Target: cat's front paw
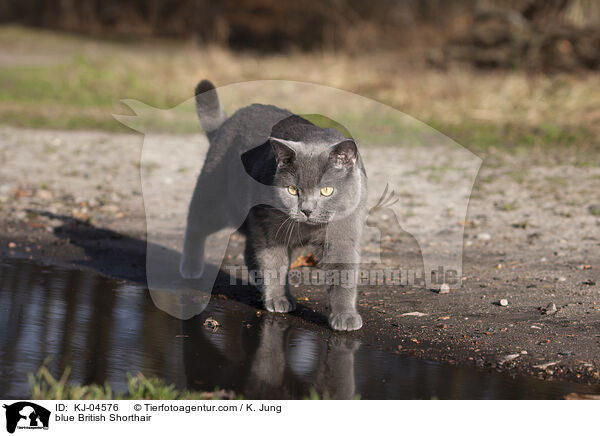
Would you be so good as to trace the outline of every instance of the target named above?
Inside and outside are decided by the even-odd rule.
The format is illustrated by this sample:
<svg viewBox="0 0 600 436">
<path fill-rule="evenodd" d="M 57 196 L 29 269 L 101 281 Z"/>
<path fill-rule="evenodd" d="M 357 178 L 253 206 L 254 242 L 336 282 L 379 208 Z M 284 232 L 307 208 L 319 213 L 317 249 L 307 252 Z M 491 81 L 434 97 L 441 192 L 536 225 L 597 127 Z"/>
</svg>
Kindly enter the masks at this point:
<svg viewBox="0 0 600 436">
<path fill-rule="evenodd" d="M 204 261 L 191 261 L 189 257 L 183 256 L 180 265 L 180 272 L 181 276 L 185 279 L 197 279 L 201 277 L 204 271 Z"/>
<path fill-rule="evenodd" d="M 362 319 L 360 315 L 356 312 L 343 312 L 341 313 L 332 313 L 329 317 L 329 323 L 332 329 L 336 330 L 345 331 L 351 331 L 360 329 L 362 326 Z"/>
<path fill-rule="evenodd" d="M 270 312 L 274 312 L 285 313 L 295 310 L 296 306 L 294 301 L 290 299 L 285 296 L 277 296 L 279 297 L 270 298 L 265 300 L 265 309 Z"/>
</svg>

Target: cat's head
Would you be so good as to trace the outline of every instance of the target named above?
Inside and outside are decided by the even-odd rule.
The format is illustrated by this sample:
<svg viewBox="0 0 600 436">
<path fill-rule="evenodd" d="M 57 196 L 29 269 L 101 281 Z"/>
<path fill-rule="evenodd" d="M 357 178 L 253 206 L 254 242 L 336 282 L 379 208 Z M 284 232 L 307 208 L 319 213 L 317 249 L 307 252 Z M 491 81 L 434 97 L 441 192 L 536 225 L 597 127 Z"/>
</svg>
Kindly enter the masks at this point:
<svg viewBox="0 0 600 436">
<path fill-rule="evenodd" d="M 275 130 L 269 140 L 275 157 L 276 167 L 274 183 L 278 188 L 279 204 L 283 206 L 283 210 L 294 220 L 311 224 L 324 224 L 354 212 L 360 203 L 362 169 L 360 165 L 360 158 L 356 144 L 353 140 L 332 129 L 321 128 L 308 123 L 295 124 L 294 129 L 284 132 Z"/>
</svg>

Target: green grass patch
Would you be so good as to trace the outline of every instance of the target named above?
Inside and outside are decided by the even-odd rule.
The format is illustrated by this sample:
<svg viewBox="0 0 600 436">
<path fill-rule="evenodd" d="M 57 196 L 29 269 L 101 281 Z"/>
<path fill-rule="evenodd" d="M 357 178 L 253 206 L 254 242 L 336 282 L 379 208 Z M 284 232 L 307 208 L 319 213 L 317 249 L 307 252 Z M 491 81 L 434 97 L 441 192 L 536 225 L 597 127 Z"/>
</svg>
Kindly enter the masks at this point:
<svg viewBox="0 0 600 436">
<path fill-rule="evenodd" d="M 36 374 L 29 374 L 29 380 L 32 400 L 115 400 L 119 399 L 132 400 L 180 400 L 241 399 L 230 391 L 216 390 L 212 392 L 201 392 L 179 391 L 172 385 L 166 384 L 163 380 L 154 377 L 148 378 L 139 373 L 135 376 L 127 375 L 127 381 L 128 391 L 124 393 L 116 393 L 109 384 L 99 385 L 95 384 L 85 385 L 70 383 L 70 368 L 66 369 L 59 379 L 54 378 L 44 364 Z"/>
<path fill-rule="evenodd" d="M 594 167 L 600 165 L 600 139 L 588 128 L 584 126 L 559 126 L 546 124 L 536 127 L 517 124 L 505 124 L 501 125 L 485 122 L 466 121 L 459 123 L 448 123 L 435 120 L 427 123 L 434 128 L 473 152 L 483 157 L 488 157 L 497 153 L 508 153 L 525 161 L 551 161 L 556 164 L 572 164 L 578 166 Z"/>
<path fill-rule="evenodd" d="M 127 392 L 115 392 L 108 383 L 101 385 L 95 384 L 83 385 L 70 382 L 71 371 L 68 367 L 58 379 L 53 376 L 48 369 L 47 362 L 34 374 L 29 374 L 30 394 L 30 399 L 35 400 L 161 400 L 216 400 L 243 399 L 243 397 L 232 392 L 218 389 L 212 392 L 177 390 L 174 385 L 165 383 L 162 379 L 154 377 L 148 378 L 140 373 L 134 376 L 127 374 Z M 303 399 L 314 400 L 323 400 L 332 399 L 327 395 L 322 395 L 311 389 L 309 396 Z M 357 395 L 353 398 L 358 401 L 361 397 Z"/>
</svg>

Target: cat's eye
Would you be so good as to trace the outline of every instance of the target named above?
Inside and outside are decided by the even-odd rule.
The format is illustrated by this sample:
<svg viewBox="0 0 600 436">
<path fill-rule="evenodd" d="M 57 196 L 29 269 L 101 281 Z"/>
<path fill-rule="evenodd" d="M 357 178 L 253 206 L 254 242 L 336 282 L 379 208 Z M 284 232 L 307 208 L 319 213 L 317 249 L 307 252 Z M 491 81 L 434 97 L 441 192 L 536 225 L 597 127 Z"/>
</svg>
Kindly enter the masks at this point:
<svg viewBox="0 0 600 436">
<path fill-rule="evenodd" d="M 328 197 L 328 196 L 332 195 L 334 190 L 333 187 L 322 187 L 320 191 L 321 195 L 324 196 Z"/>
<path fill-rule="evenodd" d="M 294 186 L 288 186 L 287 189 L 289 193 L 290 194 L 295 196 L 298 195 L 298 191 L 296 187 Z"/>
</svg>

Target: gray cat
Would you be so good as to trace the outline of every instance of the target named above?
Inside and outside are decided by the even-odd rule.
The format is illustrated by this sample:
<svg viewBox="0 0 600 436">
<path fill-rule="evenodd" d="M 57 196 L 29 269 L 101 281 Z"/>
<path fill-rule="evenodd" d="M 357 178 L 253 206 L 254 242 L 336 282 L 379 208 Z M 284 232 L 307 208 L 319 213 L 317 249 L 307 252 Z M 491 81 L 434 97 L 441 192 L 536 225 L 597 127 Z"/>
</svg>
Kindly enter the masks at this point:
<svg viewBox="0 0 600 436">
<path fill-rule="evenodd" d="M 180 272 L 184 278 L 198 278 L 203 274 L 204 246 L 207 235 L 227 226 L 239 227 L 247 236 L 245 256 L 248 269 L 259 272 L 258 285 L 262 288 L 265 307 L 270 312 L 289 312 L 295 310 L 295 303 L 289 291 L 287 280 L 291 250 L 301 246 L 312 246 L 320 267 L 327 273 L 330 308 L 329 324 L 335 330 L 356 330 L 361 328 L 362 320 L 356 309 L 356 278 L 360 257 L 360 239 L 366 216 L 366 173 L 355 142 L 334 129 L 321 128 L 290 112 L 273 106 L 254 104 L 239 110 L 227 119 L 212 82 L 204 80 L 195 88 L 197 114 L 210 142 L 210 147 L 190 204 Z M 341 282 L 339 274 L 344 274 L 351 281 Z"/>
</svg>

